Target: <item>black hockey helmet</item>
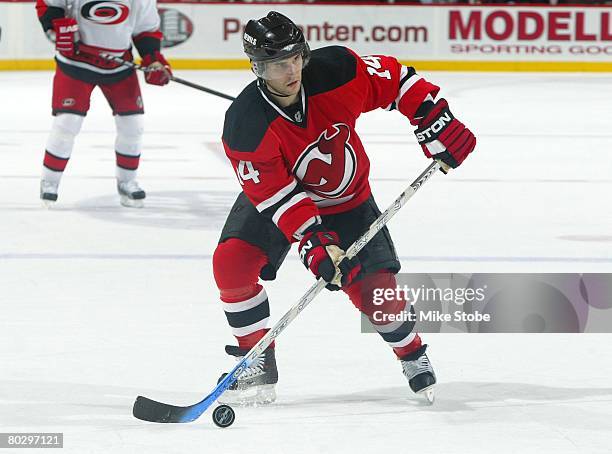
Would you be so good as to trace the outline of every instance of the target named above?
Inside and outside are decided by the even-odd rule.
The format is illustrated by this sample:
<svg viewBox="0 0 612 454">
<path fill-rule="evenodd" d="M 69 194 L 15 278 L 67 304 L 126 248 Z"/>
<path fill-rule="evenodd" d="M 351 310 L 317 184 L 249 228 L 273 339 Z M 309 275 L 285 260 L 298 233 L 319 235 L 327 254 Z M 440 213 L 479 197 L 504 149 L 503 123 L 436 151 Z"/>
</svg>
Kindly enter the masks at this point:
<svg viewBox="0 0 612 454">
<path fill-rule="evenodd" d="M 271 11 L 265 17 L 255 20 L 251 20 L 247 23 L 243 35 L 243 44 L 245 52 L 253 64 L 253 69 L 258 77 L 264 77 L 266 63 L 287 59 L 295 55 L 302 54 L 304 67 L 306 65 L 310 56 L 310 49 L 301 29 L 289 18 L 275 11 Z"/>
</svg>

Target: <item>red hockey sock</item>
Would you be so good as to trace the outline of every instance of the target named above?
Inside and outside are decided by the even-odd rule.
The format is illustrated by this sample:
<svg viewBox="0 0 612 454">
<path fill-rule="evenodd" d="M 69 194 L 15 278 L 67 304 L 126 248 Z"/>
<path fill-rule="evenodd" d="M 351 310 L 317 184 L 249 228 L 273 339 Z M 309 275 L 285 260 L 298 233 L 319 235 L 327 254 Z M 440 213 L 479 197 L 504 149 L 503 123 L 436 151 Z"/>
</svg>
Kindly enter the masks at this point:
<svg viewBox="0 0 612 454">
<path fill-rule="evenodd" d="M 344 290 L 356 307 L 369 318 L 376 330 L 394 351 L 398 359 L 420 348 L 421 340 L 418 334 L 413 332 L 414 322 L 408 320 L 403 322 L 379 322 L 380 314 L 389 315 L 397 315 L 411 309 L 405 300 L 397 299 L 386 299 L 379 301 L 374 299 L 375 292 L 387 289 L 396 289 L 395 275 L 385 270 L 367 275 Z"/>
<path fill-rule="evenodd" d="M 258 247 L 237 238 L 231 238 L 218 245 L 213 256 L 213 272 L 219 291 L 225 314 L 240 347 L 250 349 L 266 334 L 270 314 L 268 298 L 264 288 L 258 282 L 260 269 L 267 263 L 267 258 L 264 252 Z"/>
</svg>

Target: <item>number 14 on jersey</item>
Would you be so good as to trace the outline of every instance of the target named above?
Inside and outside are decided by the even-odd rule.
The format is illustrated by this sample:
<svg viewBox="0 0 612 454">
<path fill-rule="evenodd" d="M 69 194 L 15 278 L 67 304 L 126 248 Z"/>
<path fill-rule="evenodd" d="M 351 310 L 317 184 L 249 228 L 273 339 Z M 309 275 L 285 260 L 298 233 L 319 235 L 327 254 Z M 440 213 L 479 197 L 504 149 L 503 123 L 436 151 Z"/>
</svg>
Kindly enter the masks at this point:
<svg viewBox="0 0 612 454">
<path fill-rule="evenodd" d="M 238 165 L 237 172 L 238 179 L 240 184 L 244 186 L 244 182 L 248 180 L 252 180 L 256 184 L 260 183 L 259 175 L 259 171 L 256 170 L 253 165 L 251 161 L 244 161 L 240 160 Z"/>
<path fill-rule="evenodd" d="M 391 80 L 391 75 L 389 70 L 381 71 L 377 71 L 382 68 L 381 59 L 380 57 L 372 56 L 363 56 L 362 59 L 367 66 L 367 70 L 370 75 L 376 75 L 382 78 Z"/>
</svg>

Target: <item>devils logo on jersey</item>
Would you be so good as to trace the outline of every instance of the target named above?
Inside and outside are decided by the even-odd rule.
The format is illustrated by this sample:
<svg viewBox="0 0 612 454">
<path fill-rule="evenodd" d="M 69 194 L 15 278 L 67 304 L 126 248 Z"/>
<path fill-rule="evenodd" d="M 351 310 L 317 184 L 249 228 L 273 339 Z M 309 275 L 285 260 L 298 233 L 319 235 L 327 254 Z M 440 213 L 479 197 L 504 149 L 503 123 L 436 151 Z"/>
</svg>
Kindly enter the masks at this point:
<svg viewBox="0 0 612 454">
<path fill-rule="evenodd" d="M 122 3 L 115 1 L 93 1 L 84 4 L 81 9 L 81 15 L 86 19 L 99 24 L 106 25 L 113 25 L 121 23 L 125 21 L 129 14 L 129 7 Z"/>
<path fill-rule="evenodd" d="M 306 147 L 296 162 L 293 171 L 306 190 L 324 198 L 338 198 L 349 188 L 355 177 L 357 168 L 357 160 L 355 152 L 349 141 L 350 137 L 350 129 L 345 123 L 338 123 L 333 125 L 321 134 L 316 141 Z"/>
</svg>

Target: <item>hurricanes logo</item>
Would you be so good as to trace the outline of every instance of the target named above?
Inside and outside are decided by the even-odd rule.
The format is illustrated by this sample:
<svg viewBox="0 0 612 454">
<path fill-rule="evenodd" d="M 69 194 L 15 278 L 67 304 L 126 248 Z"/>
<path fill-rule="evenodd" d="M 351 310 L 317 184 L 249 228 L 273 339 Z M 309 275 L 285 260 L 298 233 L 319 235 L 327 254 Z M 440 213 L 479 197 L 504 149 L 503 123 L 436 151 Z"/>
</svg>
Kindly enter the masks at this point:
<svg viewBox="0 0 612 454">
<path fill-rule="evenodd" d="M 333 125 L 321 134 L 316 141 L 311 144 L 302 152 L 294 167 L 294 173 L 307 190 L 323 198 L 336 198 L 341 196 L 349 187 L 355 178 L 357 166 L 357 160 L 355 152 L 349 141 L 350 137 L 350 129 L 345 123 L 338 123 Z"/>
<path fill-rule="evenodd" d="M 106 25 L 114 25 L 124 22 L 127 18 L 130 11 L 128 6 L 122 3 L 115 1 L 92 1 L 83 5 L 81 9 L 81 15 L 86 19 L 99 24 Z"/>
</svg>

